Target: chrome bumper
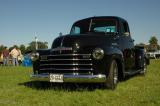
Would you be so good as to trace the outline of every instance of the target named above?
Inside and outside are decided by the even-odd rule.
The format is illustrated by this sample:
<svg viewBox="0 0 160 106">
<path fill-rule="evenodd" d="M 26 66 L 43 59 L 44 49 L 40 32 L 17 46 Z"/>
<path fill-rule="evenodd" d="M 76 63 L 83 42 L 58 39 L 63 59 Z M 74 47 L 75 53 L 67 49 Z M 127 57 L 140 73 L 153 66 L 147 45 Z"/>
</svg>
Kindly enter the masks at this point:
<svg viewBox="0 0 160 106">
<path fill-rule="evenodd" d="M 106 81 L 106 75 L 102 74 L 94 75 L 86 74 L 88 75 L 84 74 L 80 75 L 74 74 L 63 74 L 63 82 L 69 82 L 84 83 L 101 83 Z M 31 74 L 30 76 L 32 80 L 41 81 L 46 81 L 50 82 L 50 74 L 44 73 L 46 74 Z"/>
</svg>

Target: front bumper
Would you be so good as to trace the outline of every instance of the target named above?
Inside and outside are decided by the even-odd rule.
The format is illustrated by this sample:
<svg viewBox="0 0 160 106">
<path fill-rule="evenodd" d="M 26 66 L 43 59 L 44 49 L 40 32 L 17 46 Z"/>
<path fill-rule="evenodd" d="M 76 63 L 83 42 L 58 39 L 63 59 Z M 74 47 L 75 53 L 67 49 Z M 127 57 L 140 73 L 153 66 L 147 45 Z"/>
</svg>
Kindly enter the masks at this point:
<svg viewBox="0 0 160 106">
<path fill-rule="evenodd" d="M 106 81 L 106 75 L 102 74 L 95 75 L 87 74 L 88 75 L 84 74 L 79 74 L 81 75 L 77 74 L 71 74 L 73 73 L 69 74 L 63 74 L 63 82 L 68 82 L 83 83 L 101 83 Z M 32 80 L 41 81 L 46 81 L 50 82 L 50 74 L 46 73 L 42 73 L 44 74 L 31 74 L 30 76 Z"/>
</svg>

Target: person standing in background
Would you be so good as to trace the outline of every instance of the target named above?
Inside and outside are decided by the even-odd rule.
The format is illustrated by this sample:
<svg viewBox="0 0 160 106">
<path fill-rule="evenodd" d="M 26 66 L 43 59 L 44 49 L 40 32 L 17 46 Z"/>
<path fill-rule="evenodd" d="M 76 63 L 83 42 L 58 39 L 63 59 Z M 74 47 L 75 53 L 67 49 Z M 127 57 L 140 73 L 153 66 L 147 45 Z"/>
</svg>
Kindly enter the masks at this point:
<svg viewBox="0 0 160 106">
<path fill-rule="evenodd" d="M 11 51 L 10 53 L 12 57 L 12 63 L 14 66 L 18 66 L 19 65 L 18 61 L 18 57 L 20 54 L 17 47 L 15 46 Z"/>
<path fill-rule="evenodd" d="M 9 54 L 9 50 L 7 48 L 6 46 L 2 52 L 3 58 L 3 65 L 6 66 L 8 65 Z"/>
<path fill-rule="evenodd" d="M 17 49 L 19 53 L 18 57 L 18 61 L 19 65 L 21 65 L 23 60 L 23 56 L 20 49 L 19 48 Z"/>
</svg>

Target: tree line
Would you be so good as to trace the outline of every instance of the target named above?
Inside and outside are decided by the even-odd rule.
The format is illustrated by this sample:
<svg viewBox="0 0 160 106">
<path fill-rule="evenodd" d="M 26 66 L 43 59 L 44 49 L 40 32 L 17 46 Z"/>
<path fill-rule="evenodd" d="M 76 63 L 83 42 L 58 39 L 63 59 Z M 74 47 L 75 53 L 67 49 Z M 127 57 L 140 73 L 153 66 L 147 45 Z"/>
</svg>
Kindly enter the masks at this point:
<svg viewBox="0 0 160 106">
<path fill-rule="evenodd" d="M 139 45 L 144 46 L 146 48 L 147 52 L 153 52 L 159 50 L 160 50 L 160 45 L 158 44 L 158 40 L 156 36 L 152 36 L 149 40 L 148 42 L 150 43 L 147 45 L 143 43 L 136 44 Z M 26 46 L 23 44 L 19 45 L 21 46 L 14 45 L 11 47 L 9 47 L 9 51 L 11 51 L 13 48 L 14 47 L 16 46 L 17 47 L 21 50 L 22 54 L 24 54 L 28 52 L 36 50 L 36 42 L 35 41 L 31 41 L 33 42 L 30 42 L 28 46 Z M 48 42 L 46 42 L 38 41 L 37 43 L 38 45 L 38 49 L 47 49 L 48 47 Z M 3 49 L 4 51 L 5 46 L 4 45 L 0 45 L 0 55 L 2 51 Z"/>
<path fill-rule="evenodd" d="M 26 54 L 24 53 L 30 52 L 36 50 L 36 42 L 35 41 L 31 41 L 33 42 L 30 42 L 28 46 L 26 46 L 23 44 L 19 45 L 21 46 L 16 45 L 12 45 L 14 46 L 8 48 L 10 52 L 14 47 L 16 47 L 20 49 L 22 54 Z M 38 49 L 47 49 L 48 47 L 48 42 L 46 42 L 38 41 L 37 43 L 38 47 Z M 6 46 L 2 45 L 0 45 L 0 55 Z"/>
<path fill-rule="evenodd" d="M 143 43 L 140 43 L 136 45 L 144 46 L 145 47 L 147 52 L 154 52 L 158 50 L 160 50 L 160 45 L 158 44 L 158 40 L 156 36 L 151 36 L 148 42 L 150 43 L 148 45 Z"/>
<path fill-rule="evenodd" d="M 149 41 L 149 44 L 147 49 L 149 50 L 147 51 L 154 51 L 152 52 L 159 50 L 160 50 L 160 45 L 158 43 L 158 38 L 157 40 L 156 36 L 152 36 Z"/>
</svg>

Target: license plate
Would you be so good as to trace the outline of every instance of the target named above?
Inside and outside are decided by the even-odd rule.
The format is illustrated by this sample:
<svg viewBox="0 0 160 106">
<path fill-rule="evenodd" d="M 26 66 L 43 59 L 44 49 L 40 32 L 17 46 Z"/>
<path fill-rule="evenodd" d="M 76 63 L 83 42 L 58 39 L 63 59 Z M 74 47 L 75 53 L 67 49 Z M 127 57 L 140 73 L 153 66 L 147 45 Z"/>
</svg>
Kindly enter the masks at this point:
<svg viewBox="0 0 160 106">
<path fill-rule="evenodd" d="M 63 82 L 63 74 L 50 74 L 50 82 Z"/>
</svg>

